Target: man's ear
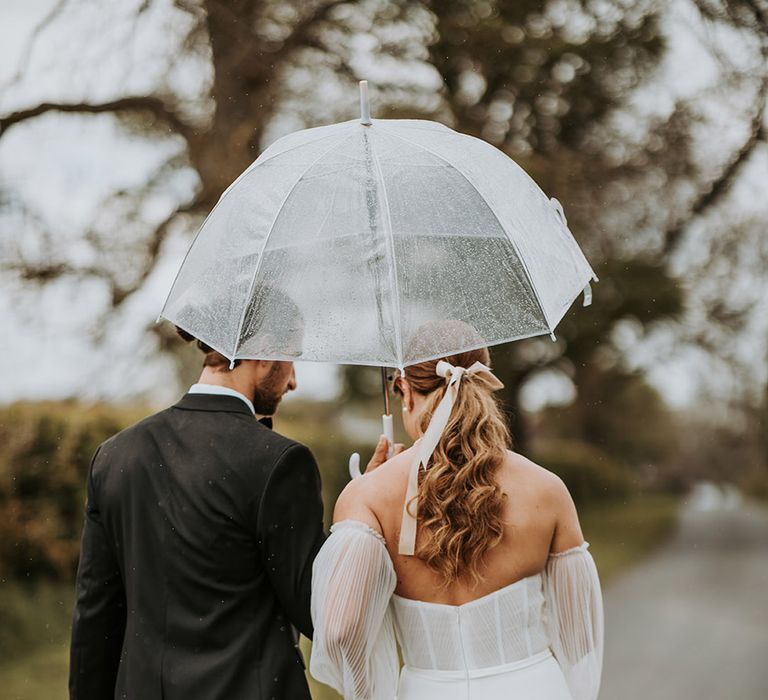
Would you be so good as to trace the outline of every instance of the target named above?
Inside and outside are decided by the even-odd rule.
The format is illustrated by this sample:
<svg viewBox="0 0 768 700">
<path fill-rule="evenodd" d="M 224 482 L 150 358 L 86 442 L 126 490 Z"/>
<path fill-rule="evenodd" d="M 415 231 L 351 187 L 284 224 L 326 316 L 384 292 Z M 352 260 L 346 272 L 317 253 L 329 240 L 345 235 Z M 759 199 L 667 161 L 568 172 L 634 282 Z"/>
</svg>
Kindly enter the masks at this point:
<svg viewBox="0 0 768 700">
<path fill-rule="evenodd" d="M 271 360 L 257 360 L 257 366 L 258 376 L 260 377 L 259 382 L 263 378 L 268 376 L 272 370 L 274 365 L 275 365 L 275 361 Z"/>
</svg>

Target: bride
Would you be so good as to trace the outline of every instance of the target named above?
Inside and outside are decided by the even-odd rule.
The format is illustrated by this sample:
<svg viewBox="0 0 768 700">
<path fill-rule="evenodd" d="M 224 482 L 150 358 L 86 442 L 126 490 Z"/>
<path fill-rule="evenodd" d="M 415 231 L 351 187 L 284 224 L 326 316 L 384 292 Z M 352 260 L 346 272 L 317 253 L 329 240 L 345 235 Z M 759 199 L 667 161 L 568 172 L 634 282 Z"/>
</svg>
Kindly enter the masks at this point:
<svg viewBox="0 0 768 700">
<path fill-rule="evenodd" d="M 489 352 L 484 348 L 414 365 L 395 379 L 395 390 L 401 398 L 405 430 L 416 444 L 368 474 L 349 483 L 336 504 L 331 535 L 319 553 L 313 568 L 312 612 L 314 636 L 310 668 L 312 676 L 336 689 L 346 700 L 452 700 L 456 699 L 595 700 L 599 691 L 603 646 L 603 615 L 600 583 L 569 492 L 557 476 L 508 449 L 509 434 L 492 392 L 502 386 L 488 368 Z M 400 671 L 397 642 L 405 665 Z"/>
</svg>

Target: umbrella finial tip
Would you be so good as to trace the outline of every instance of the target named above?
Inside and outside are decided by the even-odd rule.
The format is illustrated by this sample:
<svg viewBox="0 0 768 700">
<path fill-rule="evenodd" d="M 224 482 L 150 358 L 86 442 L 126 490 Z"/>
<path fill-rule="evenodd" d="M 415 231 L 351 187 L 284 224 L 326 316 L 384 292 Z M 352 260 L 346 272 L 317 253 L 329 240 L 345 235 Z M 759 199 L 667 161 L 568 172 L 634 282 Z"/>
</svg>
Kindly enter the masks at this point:
<svg viewBox="0 0 768 700">
<path fill-rule="evenodd" d="M 360 107 L 361 113 L 360 122 L 364 125 L 371 125 L 369 96 L 368 89 L 368 80 L 362 80 L 359 82 L 360 92 Z"/>
</svg>

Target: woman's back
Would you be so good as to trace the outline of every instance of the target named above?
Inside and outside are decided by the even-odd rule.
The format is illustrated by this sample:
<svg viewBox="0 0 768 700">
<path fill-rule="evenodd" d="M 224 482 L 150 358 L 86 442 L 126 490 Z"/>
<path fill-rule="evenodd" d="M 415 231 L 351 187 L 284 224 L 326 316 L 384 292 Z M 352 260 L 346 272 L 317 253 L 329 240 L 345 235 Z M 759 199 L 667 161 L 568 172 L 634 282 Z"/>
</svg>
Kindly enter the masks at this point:
<svg viewBox="0 0 768 700">
<path fill-rule="evenodd" d="M 497 482 L 505 496 L 502 515 L 503 529 L 500 541 L 486 554 L 477 585 L 461 577 L 443 586 L 441 576 L 417 557 L 400 555 L 397 548 L 408 470 L 414 456 L 411 449 L 349 485 L 337 503 L 332 534 L 316 562 L 313 577 L 313 617 L 316 625 L 311 672 L 343 693 L 345 698 L 391 698 L 395 693 L 403 700 L 463 700 L 468 694 L 490 700 L 514 697 L 530 700 L 595 700 L 598 691 L 602 653 L 602 610 L 597 575 L 581 535 L 572 501 L 560 479 L 512 451 L 498 468 Z M 399 644 L 405 665 L 398 675 L 395 638 Z M 563 542 L 572 544 L 565 550 L 558 548 Z M 423 535 L 417 532 L 417 548 Z"/>
<path fill-rule="evenodd" d="M 522 456 L 510 451 L 496 473 L 496 480 L 504 495 L 504 505 L 502 514 L 503 536 L 500 542 L 486 554 L 482 568 L 482 578 L 476 585 L 465 576 L 444 586 L 439 574 L 417 557 L 398 554 L 402 508 L 406 490 L 409 469 L 414 458 L 414 447 L 397 456 L 378 469 L 356 481 L 353 487 L 337 505 L 334 521 L 352 517 L 360 519 L 382 532 L 397 576 L 396 594 L 404 598 L 451 605 L 461 605 L 491 593 L 522 579 L 540 573 L 544 568 L 554 544 L 559 552 L 579 545 L 583 540 L 575 514 L 569 506 L 570 499 L 562 482 L 558 477 Z M 417 533 L 417 548 L 424 534 Z M 366 515 L 367 509 L 376 519 Z"/>
</svg>

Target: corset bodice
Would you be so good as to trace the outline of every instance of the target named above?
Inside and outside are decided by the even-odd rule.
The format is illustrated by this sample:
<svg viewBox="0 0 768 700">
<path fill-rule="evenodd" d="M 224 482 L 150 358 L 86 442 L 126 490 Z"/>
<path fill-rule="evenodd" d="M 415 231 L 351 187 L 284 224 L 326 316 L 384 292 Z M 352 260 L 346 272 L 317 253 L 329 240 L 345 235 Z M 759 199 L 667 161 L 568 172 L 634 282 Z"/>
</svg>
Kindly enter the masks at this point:
<svg viewBox="0 0 768 700">
<path fill-rule="evenodd" d="M 483 597 L 460 606 L 430 603 L 392 596 L 392 606 L 397 634 L 406 664 L 413 668 L 443 670 L 473 670 L 503 665 L 519 661 L 548 648 L 549 643 L 543 622 L 543 607 L 542 576 L 537 574 L 520 580 Z"/>
</svg>

